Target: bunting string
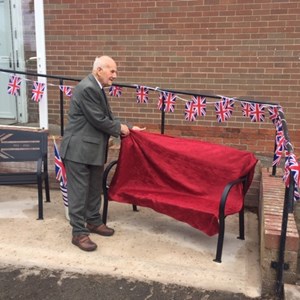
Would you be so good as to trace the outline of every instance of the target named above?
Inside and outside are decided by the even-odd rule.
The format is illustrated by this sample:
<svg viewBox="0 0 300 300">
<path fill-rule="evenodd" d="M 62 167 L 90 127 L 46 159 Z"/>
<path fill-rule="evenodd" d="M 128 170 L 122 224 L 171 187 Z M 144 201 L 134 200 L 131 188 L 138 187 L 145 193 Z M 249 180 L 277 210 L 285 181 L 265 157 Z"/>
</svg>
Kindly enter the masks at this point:
<svg viewBox="0 0 300 300">
<path fill-rule="evenodd" d="M 164 93 L 166 98 L 168 98 L 168 91 L 159 87 L 152 87 L 144 85 L 145 86 L 135 84 L 128 87 L 137 89 L 136 90 L 137 103 L 149 103 L 149 92 L 153 91 L 161 93 Z M 0 73 L 9 74 L 10 78 L 8 83 L 8 94 L 14 95 L 13 93 L 20 90 L 21 81 L 33 82 L 33 89 L 34 87 L 34 81 L 23 76 L 17 76 L 6 72 L 0 71 Z M 76 86 L 68 85 L 69 86 L 62 85 L 58 85 L 50 83 L 47 83 L 47 86 L 57 87 L 68 97 L 72 97 L 72 89 Z M 123 87 L 115 84 L 109 87 L 109 95 L 116 97 L 121 97 Z M 246 104 L 249 108 L 250 112 L 250 106 L 256 101 L 239 100 L 241 99 L 227 97 L 220 95 L 215 95 L 210 97 L 215 98 L 225 99 L 229 99 L 233 102 L 240 102 Z M 278 107 L 278 104 L 264 103 L 262 104 L 256 103 L 260 108 L 269 107 Z M 175 93 L 176 99 L 186 102 L 190 102 L 192 100 L 185 99 L 177 95 L 182 93 L 180 91 L 178 94 Z M 199 97 L 199 95 L 194 95 L 191 93 L 182 92 L 193 97 Z M 206 104 L 215 104 L 216 101 L 212 102 L 206 101 Z M 16 86 L 13 89 L 9 88 L 12 85 Z M 36 97 L 40 100 L 42 100 L 42 97 Z M 202 96 L 208 98 L 211 96 Z M 173 112 L 171 109 L 167 111 Z M 15 83 L 17 80 L 18 84 Z M 254 108 L 251 109 L 254 110 Z"/>
<path fill-rule="evenodd" d="M 279 166 L 282 156 L 285 155 L 285 163 L 283 180 L 288 188 L 291 176 L 293 176 L 295 184 L 294 191 L 294 199 L 299 200 L 300 169 L 299 164 L 294 154 L 288 151 L 287 145 L 291 143 L 286 140 L 284 135 L 282 122 L 286 120 L 280 118 L 280 112 L 284 113 L 282 108 L 279 104 L 263 103 L 257 103 L 253 101 L 242 100 L 223 96 L 213 96 L 210 98 L 220 98 L 219 101 L 210 102 L 206 101 L 209 96 L 201 96 L 183 92 L 176 93 L 162 89 L 158 87 L 151 87 L 136 84 L 128 87 L 136 89 L 136 102 L 140 104 L 149 104 L 149 92 L 153 91 L 159 94 L 157 106 L 158 109 L 167 113 L 173 113 L 175 110 L 176 100 L 178 99 L 185 102 L 184 114 L 184 119 L 191 122 L 196 121 L 198 116 L 205 116 L 207 104 L 213 104 L 214 106 L 217 122 L 221 123 L 229 120 L 232 115 L 235 108 L 235 103 L 240 102 L 241 111 L 243 116 L 250 118 L 250 122 L 264 122 L 266 110 L 269 112 L 269 118 L 274 125 L 276 130 L 275 145 L 275 151 L 272 166 Z M 20 95 L 21 83 L 23 81 L 33 82 L 32 89 L 32 95 L 31 99 L 35 102 L 41 102 L 46 88 L 45 84 L 40 82 L 12 74 L 9 74 L 7 93 L 14 96 Z M 115 97 L 121 97 L 123 87 L 115 84 L 109 87 L 109 95 Z M 48 83 L 47 85 L 57 87 L 69 98 L 72 96 L 72 90 L 74 86 L 57 85 Z M 65 177 L 58 171 L 58 176 L 63 187 L 66 187 Z M 192 96 L 188 100 L 177 95 L 183 94 Z"/>
<path fill-rule="evenodd" d="M 159 96 L 157 106 L 158 109 L 168 113 L 173 113 L 175 110 L 176 100 L 178 99 L 185 102 L 184 118 L 188 121 L 196 121 L 197 117 L 206 115 L 206 106 L 213 103 L 215 110 L 217 122 L 221 123 L 229 120 L 229 119 L 233 114 L 235 103 L 240 102 L 242 113 L 244 117 L 249 117 L 252 122 L 265 122 L 265 108 L 268 108 L 269 116 L 270 120 L 276 125 L 276 120 L 279 110 L 283 109 L 277 104 L 261 103 L 257 103 L 253 101 L 239 100 L 235 98 L 220 96 L 220 100 L 212 102 L 207 101 L 206 96 L 202 96 L 190 94 L 191 99 L 185 99 L 172 92 L 164 90 L 158 87 L 153 88 L 153 87 L 138 85 L 137 84 L 132 86 L 136 88 L 136 102 L 142 104 L 149 104 L 149 91 L 154 91 L 159 93 Z M 8 94 L 16 96 L 20 94 L 20 89 L 22 80 L 31 81 L 30 79 L 20 77 L 9 73 L 9 77 L 7 90 Z M 31 99 L 36 102 L 40 102 L 42 99 L 46 88 L 45 84 L 37 81 L 33 81 Z M 48 83 L 47 85 L 58 87 L 69 99 L 72 95 L 72 90 L 75 86 L 56 85 Z M 109 96 L 121 97 L 122 93 L 122 87 L 117 85 L 112 85 L 109 89 Z"/>
</svg>

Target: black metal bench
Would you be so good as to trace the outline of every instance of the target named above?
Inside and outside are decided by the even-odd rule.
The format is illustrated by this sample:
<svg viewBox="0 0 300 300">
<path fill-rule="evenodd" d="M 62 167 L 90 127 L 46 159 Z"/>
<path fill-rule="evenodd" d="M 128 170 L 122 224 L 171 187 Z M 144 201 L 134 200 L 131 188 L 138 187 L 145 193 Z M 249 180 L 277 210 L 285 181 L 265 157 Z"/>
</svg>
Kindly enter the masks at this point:
<svg viewBox="0 0 300 300">
<path fill-rule="evenodd" d="M 47 155 L 48 151 L 48 132 L 44 130 L 26 127 L 10 126 L 0 126 L 0 160 L 1 164 L 0 169 L 0 185 L 18 185 L 37 184 L 38 188 L 38 219 L 43 219 L 43 182 L 45 186 L 46 202 L 50 202 L 49 180 L 48 171 L 48 159 Z M 29 166 L 22 169 L 21 162 L 29 162 Z M 15 162 L 15 166 L 11 164 Z"/>
</svg>

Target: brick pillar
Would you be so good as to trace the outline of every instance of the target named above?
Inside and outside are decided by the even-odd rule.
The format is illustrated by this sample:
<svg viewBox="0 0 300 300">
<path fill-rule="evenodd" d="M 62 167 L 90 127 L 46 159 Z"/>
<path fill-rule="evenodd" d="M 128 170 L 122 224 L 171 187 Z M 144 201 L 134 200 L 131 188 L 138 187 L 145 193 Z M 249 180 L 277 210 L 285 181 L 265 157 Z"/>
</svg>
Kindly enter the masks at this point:
<svg viewBox="0 0 300 300">
<path fill-rule="evenodd" d="M 285 186 L 282 179 L 282 174 L 279 176 L 271 176 L 271 170 L 263 168 L 262 173 L 260 195 L 259 215 L 260 237 L 260 260 L 262 279 L 262 288 L 263 294 L 268 293 L 273 293 L 275 290 L 275 286 L 277 275 L 277 270 L 271 268 L 271 261 L 278 261 L 280 239 L 283 207 L 284 201 Z M 284 283 L 295 283 L 296 279 L 298 248 L 299 250 L 299 236 L 294 216 L 294 214 L 289 214 L 286 244 L 285 251 L 285 263 L 289 264 L 289 270 L 284 270 Z"/>
</svg>

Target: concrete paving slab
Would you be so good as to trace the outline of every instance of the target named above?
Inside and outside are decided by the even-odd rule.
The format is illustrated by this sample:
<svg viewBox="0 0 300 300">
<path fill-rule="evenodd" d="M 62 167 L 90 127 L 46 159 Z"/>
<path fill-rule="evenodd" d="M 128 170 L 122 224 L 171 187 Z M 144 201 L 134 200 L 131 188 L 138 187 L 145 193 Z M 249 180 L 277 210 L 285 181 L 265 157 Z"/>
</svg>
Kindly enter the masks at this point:
<svg viewBox="0 0 300 300">
<path fill-rule="evenodd" d="M 285 284 L 284 287 L 284 299 L 287 300 L 299 300 L 300 298 L 300 286 L 295 285 Z"/>
<path fill-rule="evenodd" d="M 140 207 L 138 212 L 133 212 L 130 205 L 111 202 L 109 208 L 108 224 L 116 230 L 115 236 L 109 238 L 91 234 L 91 239 L 98 244 L 98 249 L 91 253 L 83 251 L 71 244 L 71 229 L 66 217 L 60 190 L 51 190 L 51 203 L 44 203 L 44 220 L 37 220 L 37 189 L 32 187 L 1 186 L 0 201 L 0 263 L 24 267 L 35 267 L 87 274 L 99 274 L 130 278 L 138 280 L 151 280 L 166 284 L 175 284 L 210 290 L 226 291 L 236 293 L 242 293 L 249 297 L 259 297 L 261 293 L 261 283 L 259 263 L 258 230 L 258 223 L 257 216 L 249 211 L 245 214 L 246 233 L 246 241 L 237 240 L 238 230 L 238 216 L 231 216 L 226 219 L 226 229 L 223 253 L 222 263 L 213 262 L 216 250 L 217 236 L 209 237 L 188 225 L 157 213 L 150 209 Z"/>
</svg>

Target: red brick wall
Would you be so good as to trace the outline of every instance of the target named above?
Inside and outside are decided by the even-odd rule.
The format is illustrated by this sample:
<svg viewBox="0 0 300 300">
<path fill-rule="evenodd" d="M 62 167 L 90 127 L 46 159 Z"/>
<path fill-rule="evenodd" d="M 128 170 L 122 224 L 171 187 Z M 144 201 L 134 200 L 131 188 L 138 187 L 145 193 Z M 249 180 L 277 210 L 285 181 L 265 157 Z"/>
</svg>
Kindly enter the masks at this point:
<svg viewBox="0 0 300 300">
<path fill-rule="evenodd" d="M 45 13 L 47 64 L 49 74 L 69 76 L 81 78 L 91 71 L 93 59 L 97 56 L 105 54 L 112 56 L 117 62 L 119 74 L 117 81 L 123 83 L 140 84 L 149 86 L 224 95 L 230 97 L 239 97 L 282 104 L 285 112 L 291 139 L 296 149 L 300 146 L 300 135 L 298 130 L 300 122 L 300 2 L 295 0 L 192 0 L 172 1 L 160 0 L 156 1 L 132 0 L 113 1 L 95 0 L 78 1 L 74 0 L 45 0 Z M 215 99 L 207 98 L 207 117 L 201 117 L 195 122 L 184 121 L 184 101 L 177 98 L 175 112 L 166 114 L 166 134 L 189 136 L 227 144 L 240 148 L 261 153 L 272 153 L 274 146 L 274 129 L 266 111 L 267 121 L 262 123 L 253 123 L 242 116 L 240 104 L 236 101 L 234 114 L 227 123 L 217 124 L 214 108 Z M 160 113 L 157 107 L 158 93 L 150 91 L 149 104 L 136 104 L 134 89 L 124 89 L 122 97 L 111 99 L 113 109 L 116 115 L 131 122 L 147 126 L 149 130 L 160 130 Z M 53 123 L 59 123 L 58 108 L 58 92 L 49 92 L 49 120 Z M 189 96 L 179 95 L 189 101 Z"/>
</svg>

